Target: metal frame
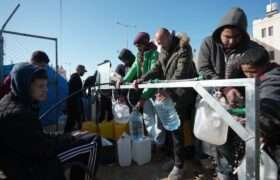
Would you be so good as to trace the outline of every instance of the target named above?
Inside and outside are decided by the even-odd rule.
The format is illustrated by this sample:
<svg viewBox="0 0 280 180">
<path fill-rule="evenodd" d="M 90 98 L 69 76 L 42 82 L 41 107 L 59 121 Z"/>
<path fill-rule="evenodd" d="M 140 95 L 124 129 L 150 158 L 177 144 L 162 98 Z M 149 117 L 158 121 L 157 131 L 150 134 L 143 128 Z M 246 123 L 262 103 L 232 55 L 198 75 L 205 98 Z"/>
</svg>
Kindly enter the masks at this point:
<svg viewBox="0 0 280 180">
<path fill-rule="evenodd" d="M 4 54 L 4 44 L 3 46 L 4 42 L 3 33 L 5 29 L 5 28 L 18 9 L 20 6 L 20 4 L 17 4 L 17 5 L 10 15 L 9 16 L 2 26 L 0 30 L 0 81 L 2 81 L 3 77 L 3 70 Z"/>
<path fill-rule="evenodd" d="M 20 36 L 30 37 L 32 38 L 43 39 L 53 41 L 55 42 L 55 64 L 56 72 L 58 72 L 58 40 L 57 38 L 44 36 L 31 34 L 23 33 L 12 31 L 4 30 L 3 33 L 15 35 Z"/>
<path fill-rule="evenodd" d="M 246 177 L 242 177 L 242 180 L 259 180 L 259 144 L 258 123 L 258 119 L 257 112 L 259 112 L 258 97 L 257 98 L 256 79 L 239 79 L 217 80 L 209 80 L 197 81 L 194 79 L 192 80 L 182 80 L 174 81 L 170 80 L 160 81 L 160 83 L 150 83 L 140 84 L 138 88 L 194 88 L 197 93 L 205 99 L 205 100 L 223 119 L 241 138 L 246 144 L 246 152 L 245 156 L 246 166 Z M 247 123 L 245 128 L 233 119 L 233 118 L 218 101 L 209 94 L 205 87 L 245 87 L 246 105 L 246 113 Z M 103 86 L 95 88 L 106 89 L 115 89 L 115 86 Z M 131 85 L 123 85 L 119 88 L 124 89 L 131 89 L 134 87 Z"/>
</svg>

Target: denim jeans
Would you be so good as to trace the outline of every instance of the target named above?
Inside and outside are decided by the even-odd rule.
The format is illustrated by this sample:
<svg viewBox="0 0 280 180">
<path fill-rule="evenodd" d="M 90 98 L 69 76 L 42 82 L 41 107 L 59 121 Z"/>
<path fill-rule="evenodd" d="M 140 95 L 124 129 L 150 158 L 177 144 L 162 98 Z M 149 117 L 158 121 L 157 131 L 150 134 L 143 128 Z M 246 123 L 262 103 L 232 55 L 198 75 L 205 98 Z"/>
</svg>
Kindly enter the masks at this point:
<svg viewBox="0 0 280 180">
<path fill-rule="evenodd" d="M 216 153 L 217 153 L 215 158 L 217 163 L 217 172 L 222 175 L 227 176 L 227 179 L 231 180 L 235 180 L 237 177 L 234 175 L 233 174 L 234 169 L 236 165 L 235 162 L 237 159 L 235 155 L 236 155 L 236 151 L 238 147 L 239 148 L 238 144 L 239 144 L 242 142 L 240 138 L 233 130 L 229 128 L 228 136 L 227 141 L 224 145 L 218 146 L 216 146 Z M 244 155 L 239 154 L 239 156 L 241 156 L 242 157 Z"/>
</svg>

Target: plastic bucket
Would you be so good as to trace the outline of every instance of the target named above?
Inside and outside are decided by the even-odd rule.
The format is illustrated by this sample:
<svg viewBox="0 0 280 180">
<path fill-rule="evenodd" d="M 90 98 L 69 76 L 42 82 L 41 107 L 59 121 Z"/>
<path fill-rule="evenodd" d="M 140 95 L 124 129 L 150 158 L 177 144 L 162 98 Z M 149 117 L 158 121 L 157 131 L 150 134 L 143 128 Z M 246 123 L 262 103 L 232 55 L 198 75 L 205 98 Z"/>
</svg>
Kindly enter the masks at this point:
<svg viewBox="0 0 280 180">
<path fill-rule="evenodd" d="M 82 123 L 82 127 L 81 130 L 83 131 L 87 131 L 93 133 L 97 133 L 98 132 L 97 127 L 97 125 L 92 121 L 86 121 Z"/>
<path fill-rule="evenodd" d="M 103 137 L 109 139 L 114 139 L 113 121 L 104 121 L 100 123 L 99 124 L 99 134 Z"/>
<path fill-rule="evenodd" d="M 120 123 L 114 122 L 114 139 L 117 140 L 124 134 L 122 133 L 128 133 L 128 123 Z"/>
</svg>

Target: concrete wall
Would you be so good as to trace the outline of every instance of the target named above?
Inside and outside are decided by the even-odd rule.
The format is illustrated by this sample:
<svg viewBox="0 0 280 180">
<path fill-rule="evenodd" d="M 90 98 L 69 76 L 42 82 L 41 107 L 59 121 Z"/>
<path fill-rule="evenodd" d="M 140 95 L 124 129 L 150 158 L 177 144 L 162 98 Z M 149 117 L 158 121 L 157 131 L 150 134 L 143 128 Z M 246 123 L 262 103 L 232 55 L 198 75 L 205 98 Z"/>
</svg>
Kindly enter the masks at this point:
<svg viewBox="0 0 280 180">
<path fill-rule="evenodd" d="M 258 19 L 253 21 L 253 38 L 259 42 L 260 42 L 266 47 L 268 51 L 274 51 L 275 57 L 274 61 L 275 61 L 278 63 L 280 63 L 280 13 L 273 15 L 270 17 L 266 17 L 262 19 Z M 273 26 L 273 35 L 271 36 L 269 36 L 268 32 L 268 28 L 270 27 Z M 266 28 L 266 36 L 264 37 L 262 37 L 262 29 Z"/>
</svg>

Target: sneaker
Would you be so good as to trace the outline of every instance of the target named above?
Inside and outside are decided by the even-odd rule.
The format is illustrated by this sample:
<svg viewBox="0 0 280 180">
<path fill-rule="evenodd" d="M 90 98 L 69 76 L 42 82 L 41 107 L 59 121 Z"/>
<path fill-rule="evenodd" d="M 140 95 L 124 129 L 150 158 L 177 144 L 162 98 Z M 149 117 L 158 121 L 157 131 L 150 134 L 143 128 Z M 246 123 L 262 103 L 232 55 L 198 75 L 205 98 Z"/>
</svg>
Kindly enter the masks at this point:
<svg viewBox="0 0 280 180">
<path fill-rule="evenodd" d="M 175 166 L 174 166 L 172 170 L 169 174 L 168 176 L 168 180 L 181 180 L 183 178 L 183 174 L 184 174 L 183 168 L 179 168 Z"/>
</svg>

